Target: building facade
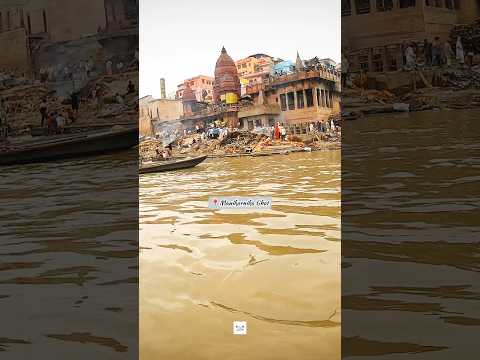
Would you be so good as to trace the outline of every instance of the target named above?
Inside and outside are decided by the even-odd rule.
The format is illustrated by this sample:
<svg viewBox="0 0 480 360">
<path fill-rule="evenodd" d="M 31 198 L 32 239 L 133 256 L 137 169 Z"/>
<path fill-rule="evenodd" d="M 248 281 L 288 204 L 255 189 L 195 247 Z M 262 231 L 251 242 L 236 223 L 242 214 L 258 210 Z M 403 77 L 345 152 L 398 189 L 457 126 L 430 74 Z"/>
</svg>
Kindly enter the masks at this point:
<svg viewBox="0 0 480 360">
<path fill-rule="evenodd" d="M 7 49 L 0 57 L 0 68 L 10 69 L 20 73 L 30 72 L 32 67 L 32 52 L 42 43 L 48 42 L 52 43 L 68 41 L 95 34 L 100 28 L 105 27 L 104 1 L 88 0 L 80 2 L 73 0 L 56 1 L 40 0 L 1 0 L 0 5 L 0 49 Z"/>
<path fill-rule="evenodd" d="M 184 92 L 187 86 L 188 85 L 195 95 L 198 102 L 202 101 L 211 103 L 213 100 L 213 88 L 214 78 L 209 76 L 201 75 L 187 79 L 181 84 L 177 85 L 176 99 L 182 100 Z"/>
<path fill-rule="evenodd" d="M 268 82 L 247 87 L 247 94 L 252 97 L 254 105 L 239 112 L 240 128 L 247 129 L 260 126 L 266 127 L 278 122 L 285 126 L 290 134 L 302 135 L 307 134 L 311 123 L 325 122 L 332 116 L 340 113 L 340 83 L 339 75 L 335 72 L 322 69 L 297 69 L 290 73 L 271 78 Z"/>
<path fill-rule="evenodd" d="M 264 54 L 255 54 L 246 58 L 236 61 L 235 63 L 242 87 L 241 90 L 241 94 L 245 95 L 246 86 L 261 83 L 268 77 L 271 72 L 274 65 L 274 61 L 272 57 L 268 55 Z"/>
<path fill-rule="evenodd" d="M 183 105 L 181 100 L 165 99 L 155 99 L 151 96 L 147 96 L 139 99 L 139 133 L 143 136 L 151 136 L 155 135 L 155 129 L 165 123 L 177 122 L 183 115 Z"/>
<path fill-rule="evenodd" d="M 420 45 L 426 39 L 431 41 L 438 36 L 443 41 L 447 40 L 453 26 L 460 22 L 471 22 L 480 14 L 478 1 L 446 0 L 342 0 L 342 42 L 347 49 L 348 56 L 352 71 L 366 70 L 371 71 L 392 71 L 400 69 L 403 65 L 402 43 L 407 42 L 416 42 Z"/>
</svg>

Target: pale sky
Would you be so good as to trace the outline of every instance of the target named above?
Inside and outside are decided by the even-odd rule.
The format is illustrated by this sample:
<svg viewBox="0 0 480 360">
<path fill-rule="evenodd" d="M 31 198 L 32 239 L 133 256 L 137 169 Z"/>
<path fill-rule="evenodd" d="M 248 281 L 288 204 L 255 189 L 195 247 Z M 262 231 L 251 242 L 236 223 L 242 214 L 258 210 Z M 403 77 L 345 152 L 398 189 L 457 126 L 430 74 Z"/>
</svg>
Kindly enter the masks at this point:
<svg viewBox="0 0 480 360">
<path fill-rule="evenodd" d="M 181 0 L 143 0 L 139 2 L 140 8 L 140 97 L 151 95 L 158 99 L 160 95 L 160 78 L 164 77 L 166 81 L 167 95 L 176 91 L 177 86 L 185 79 L 199 75 L 213 76 L 216 61 L 223 45 L 235 61 L 256 53 L 263 53 L 286 60 L 295 61 L 297 49 L 303 59 L 308 59 L 316 56 L 340 61 L 341 41 L 341 19 L 340 0 Z"/>
</svg>

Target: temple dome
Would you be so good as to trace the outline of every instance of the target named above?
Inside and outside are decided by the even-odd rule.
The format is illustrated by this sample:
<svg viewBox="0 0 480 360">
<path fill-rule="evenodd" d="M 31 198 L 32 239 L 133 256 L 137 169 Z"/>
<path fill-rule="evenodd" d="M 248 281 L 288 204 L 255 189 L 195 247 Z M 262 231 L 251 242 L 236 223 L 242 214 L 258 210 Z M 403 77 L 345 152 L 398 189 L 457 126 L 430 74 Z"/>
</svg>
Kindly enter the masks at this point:
<svg viewBox="0 0 480 360">
<path fill-rule="evenodd" d="M 214 99 L 215 103 L 220 103 L 220 96 L 229 92 L 237 94 L 240 97 L 241 87 L 236 65 L 232 58 L 228 54 L 225 48 L 223 47 L 220 55 L 216 63 L 215 72 L 214 95 Z"/>
</svg>

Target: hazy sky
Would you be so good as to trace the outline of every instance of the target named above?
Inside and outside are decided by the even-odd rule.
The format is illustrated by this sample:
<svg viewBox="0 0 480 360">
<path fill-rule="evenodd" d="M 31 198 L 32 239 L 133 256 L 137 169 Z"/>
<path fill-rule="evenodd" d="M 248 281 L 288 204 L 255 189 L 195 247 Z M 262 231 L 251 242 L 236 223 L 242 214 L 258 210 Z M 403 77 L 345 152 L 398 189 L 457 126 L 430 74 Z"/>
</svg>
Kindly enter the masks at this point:
<svg viewBox="0 0 480 360">
<path fill-rule="evenodd" d="M 200 74 L 213 76 L 215 64 L 223 45 L 235 61 L 255 53 L 264 53 L 285 59 L 295 60 L 297 49 L 303 60 L 317 56 L 324 58 L 329 57 L 340 62 L 341 33 L 340 28 L 340 0 L 192 0 L 141 0 L 140 5 L 140 96 L 152 95 L 156 98 L 160 96 L 160 77 L 166 78 L 167 94 L 173 93 L 183 80 Z"/>
</svg>

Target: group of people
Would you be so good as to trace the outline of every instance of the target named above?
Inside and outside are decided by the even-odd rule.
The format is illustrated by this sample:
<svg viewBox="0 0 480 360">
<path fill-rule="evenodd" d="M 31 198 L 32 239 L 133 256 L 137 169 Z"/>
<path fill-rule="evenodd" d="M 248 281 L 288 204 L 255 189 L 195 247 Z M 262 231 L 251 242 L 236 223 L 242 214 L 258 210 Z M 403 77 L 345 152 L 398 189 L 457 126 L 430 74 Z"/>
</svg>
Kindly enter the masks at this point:
<svg viewBox="0 0 480 360">
<path fill-rule="evenodd" d="M 458 65 L 464 65 L 467 59 L 470 64 L 473 58 L 473 51 L 468 51 L 465 55 L 465 50 L 460 37 L 457 38 L 456 44 L 453 47 L 451 43 L 448 39 L 443 44 L 438 36 L 431 42 L 427 39 L 424 40 L 421 52 L 416 42 L 405 43 L 403 44 L 404 54 L 404 61 L 407 70 L 414 69 L 418 62 L 418 60 L 423 54 L 424 61 L 426 66 L 443 66 L 441 65 L 452 66 L 454 59 Z"/>
<path fill-rule="evenodd" d="M 53 65 L 41 67 L 39 73 L 40 80 L 43 84 L 48 81 L 53 82 L 59 80 L 70 80 L 76 78 L 88 79 L 92 76 L 92 72 L 94 67 L 94 62 L 90 59 L 82 60 L 78 63 L 74 63 L 58 64 L 55 68 Z"/>
<path fill-rule="evenodd" d="M 39 109 L 41 117 L 41 127 L 47 129 L 47 135 L 61 134 L 64 132 L 67 121 L 74 122 L 75 117 L 74 113 L 78 113 L 79 105 L 79 99 L 77 94 L 72 94 L 72 101 L 71 110 L 49 111 L 47 101 L 44 97 L 40 104 Z"/>
<path fill-rule="evenodd" d="M 278 122 L 274 125 L 276 126 L 272 126 L 270 130 L 271 134 L 271 138 L 275 140 L 279 140 L 285 141 L 287 135 L 286 128 Z"/>
</svg>

